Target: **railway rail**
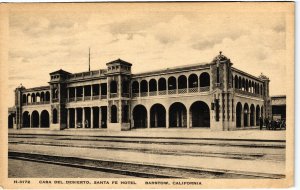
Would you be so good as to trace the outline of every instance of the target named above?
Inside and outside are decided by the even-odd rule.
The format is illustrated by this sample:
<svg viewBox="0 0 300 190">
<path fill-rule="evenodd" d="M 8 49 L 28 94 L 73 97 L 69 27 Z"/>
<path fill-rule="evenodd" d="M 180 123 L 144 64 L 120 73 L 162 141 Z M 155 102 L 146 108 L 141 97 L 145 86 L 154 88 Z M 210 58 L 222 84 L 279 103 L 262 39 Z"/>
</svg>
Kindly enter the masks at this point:
<svg viewBox="0 0 300 190">
<path fill-rule="evenodd" d="M 120 161 L 107 160 L 83 158 L 49 155 L 33 153 L 19 152 L 9 150 L 8 155 L 9 159 L 15 159 L 35 162 L 51 164 L 60 165 L 84 169 L 101 171 L 111 173 L 121 174 L 134 177 L 147 178 L 232 178 L 238 179 L 253 178 L 265 178 L 276 179 L 283 178 L 286 176 L 279 174 L 270 174 L 264 173 L 246 172 L 236 171 L 208 169 L 204 168 L 187 168 L 179 167 L 163 166 L 147 164 L 139 163 L 120 162 Z"/>
</svg>

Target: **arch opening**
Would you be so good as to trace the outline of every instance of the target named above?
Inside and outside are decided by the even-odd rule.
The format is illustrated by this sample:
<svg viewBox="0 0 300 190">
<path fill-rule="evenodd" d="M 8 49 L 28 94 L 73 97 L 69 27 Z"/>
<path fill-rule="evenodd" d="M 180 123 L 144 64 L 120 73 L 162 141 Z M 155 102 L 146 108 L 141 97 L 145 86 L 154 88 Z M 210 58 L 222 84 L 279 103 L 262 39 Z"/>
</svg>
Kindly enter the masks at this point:
<svg viewBox="0 0 300 190">
<path fill-rule="evenodd" d="M 255 116 L 255 108 L 253 104 L 251 104 L 250 109 L 250 126 L 254 126 Z"/>
<path fill-rule="evenodd" d="M 147 112 L 146 108 L 142 105 L 138 105 L 134 107 L 133 112 L 133 120 L 134 120 L 133 122 L 134 128 L 147 128 Z"/>
<path fill-rule="evenodd" d="M 238 101 L 236 108 L 236 127 L 239 128 L 242 126 L 242 113 L 243 115 L 242 110 L 242 104 L 239 102 Z"/>
<path fill-rule="evenodd" d="M 169 120 L 170 128 L 182 128 L 187 127 L 187 112 L 186 108 L 183 103 L 176 102 L 171 105 L 169 109 Z"/>
<path fill-rule="evenodd" d="M 202 73 L 201 72 L 200 79 L 200 87 L 205 87 L 210 86 L 210 75 L 206 72 Z"/>
<path fill-rule="evenodd" d="M 38 128 L 39 126 L 39 113 L 37 111 L 33 111 L 32 114 L 32 127 L 34 128 Z"/>
<path fill-rule="evenodd" d="M 192 127 L 200 127 L 209 128 L 210 126 L 210 112 L 209 107 L 206 103 L 201 101 L 197 101 L 192 104 L 190 108 L 191 122 Z"/>
<path fill-rule="evenodd" d="M 41 112 L 41 127 L 44 128 L 49 128 L 50 126 L 50 122 L 49 115 L 48 111 L 44 110 Z"/>
<path fill-rule="evenodd" d="M 258 104 L 256 107 L 256 126 L 259 126 L 260 124 L 260 108 Z"/>
<path fill-rule="evenodd" d="M 249 107 L 247 103 L 245 103 L 243 112 L 245 113 L 243 113 L 244 115 L 243 119 L 244 117 L 244 125 L 245 127 L 249 126 L 248 123 L 250 124 L 249 119 L 251 118 L 248 118 L 249 114 L 250 114 L 249 109 Z"/>
<path fill-rule="evenodd" d="M 152 106 L 150 110 L 150 127 L 153 128 L 166 127 L 166 110 L 164 106 L 160 104 L 156 104 Z"/>
<path fill-rule="evenodd" d="M 166 79 L 164 78 L 160 78 L 158 82 L 158 90 L 161 91 L 165 91 L 166 89 Z"/>
</svg>

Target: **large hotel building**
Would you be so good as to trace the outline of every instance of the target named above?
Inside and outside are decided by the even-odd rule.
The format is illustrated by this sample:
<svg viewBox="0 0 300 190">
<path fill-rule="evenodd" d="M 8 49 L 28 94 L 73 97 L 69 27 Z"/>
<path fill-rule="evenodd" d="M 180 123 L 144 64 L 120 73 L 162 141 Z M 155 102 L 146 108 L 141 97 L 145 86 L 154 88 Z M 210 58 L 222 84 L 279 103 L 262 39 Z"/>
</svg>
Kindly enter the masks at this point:
<svg viewBox="0 0 300 190">
<path fill-rule="evenodd" d="M 31 88 L 27 89 L 22 85 L 15 89 L 15 105 L 9 109 L 8 123 L 10 128 L 18 129 L 27 128 L 47 128 L 54 130 L 87 128 L 92 129 L 119 130 L 129 130 L 139 128 L 205 128 L 213 130 L 233 130 L 251 128 L 259 125 L 260 118 L 270 117 L 271 111 L 269 92 L 269 78 L 263 75 L 257 77 L 232 67 L 232 62 L 221 53 L 210 62 L 163 69 L 135 74 L 131 73 L 132 64 L 120 59 L 107 63 L 107 68 L 74 74 L 61 70 L 50 73 L 49 85 Z"/>
</svg>

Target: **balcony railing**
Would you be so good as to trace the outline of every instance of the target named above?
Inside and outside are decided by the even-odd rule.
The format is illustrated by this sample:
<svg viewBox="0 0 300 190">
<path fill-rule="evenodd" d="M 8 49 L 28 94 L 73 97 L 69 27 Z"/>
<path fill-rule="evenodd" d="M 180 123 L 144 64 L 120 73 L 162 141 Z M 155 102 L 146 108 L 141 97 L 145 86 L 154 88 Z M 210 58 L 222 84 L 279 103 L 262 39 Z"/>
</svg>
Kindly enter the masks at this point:
<svg viewBox="0 0 300 190">
<path fill-rule="evenodd" d="M 178 89 L 178 93 L 180 94 L 187 93 L 187 89 L 185 88 L 181 89 Z"/>
<path fill-rule="evenodd" d="M 188 92 L 190 93 L 194 93 L 198 92 L 198 88 L 197 87 L 195 88 L 189 88 Z"/>
<path fill-rule="evenodd" d="M 161 95 L 166 95 L 167 90 L 166 92 L 166 90 L 161 90 L 163 91 L 158 91 L 158 94 Z"/>
<path fill-rule="evenodd" d="M 134 98 L 135 97 L 139 97 L 139 93 L 132 93 L 132 97 Z"/>
<path fill-rule="evenodd" d="M 116 93 L 111 93 L 110 96 L 110 98 L 115 98 L 119 95 Z"/>
<path fill-rule="evenodd" d="M 256 94 L 251 92 L 245 91 L 239 89 L 235 89 L 235 92 L 241 94 L 249 96 L 259 97 L 259 98 L 263 96 L 260 94 Z"/>
<path fill-rule="evenodd" d="M 56 97 L 55 99 L 52 99 L 52 102 L 55 103 L 59 101 Z"/>
<path fill-rule="evenodd" d="M 157 91 L 150 91 L 149 94 L 149 96 L 156 96 L 157 95 Z"/>
<path fill-rule="evenodd" d="M 107 99 L 107 95 L 101 95 L 101 99 Z"/>
<path fill-rule="evenodd" d="M 91 100 L 91 96 L 85 96 L 84 99 L 86 101 Z"/>
<path fill-rule="evenodd" d="M 92 100 L 97 100 L 101 97 L 98 95 L 94 95 L 96 96 L 92 96 Z"/>
<path fill-rule="evenodd" d="M 205 92 L 210 91 L 210 86 L 205 86 L 207 87 L 200 87 L 200 92 Z"/>
<path fill-rule="evenodd" d="M 50 104 L 50 101 L 42 101 L 40 102 L 32 102 L 26 103 L 22 103 L 23 106 L 30 105 L 37 105 Z"/>
<path fill-rule="evenodd" d="M 148 96 L 148 92 L 141 92 L 141 97 L 143 97 Z"/>
<path fill-rule="evenodd" d="M 83 97 L 76 97 L 76 101 L 82 101 L 83 99 Z"/>
<path fill-rule="evenodd" d="M 176 89 L 171 89 L 173 90 L 168 90 L 168 94 L 176 94 Z"/>
<path fill-rule="evenodd" d="M 129 96 L 130 98 L 129 93 L 122 93 L 122 97 L 126 97 L 129 98 Z"/>
</svg>

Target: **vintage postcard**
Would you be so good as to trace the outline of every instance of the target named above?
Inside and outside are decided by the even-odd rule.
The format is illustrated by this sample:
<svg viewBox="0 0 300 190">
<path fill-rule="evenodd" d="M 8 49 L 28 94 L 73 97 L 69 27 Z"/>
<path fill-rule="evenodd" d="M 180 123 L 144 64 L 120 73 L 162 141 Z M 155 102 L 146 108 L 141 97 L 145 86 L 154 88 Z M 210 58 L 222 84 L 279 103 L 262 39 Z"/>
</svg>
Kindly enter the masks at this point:
<svg viewBox="0 0 300 190">
<path fill-rule="evenodd" d="M 153 189 L 248 188 L 267 188 L 292 187 L 294 182 L 294 2 L 213 2 L 169 3 L 21 3 L 0 5 L 0 43 L 1 135 L 0 186 L 5 189 L 60 188 Z"/>
</svg>

